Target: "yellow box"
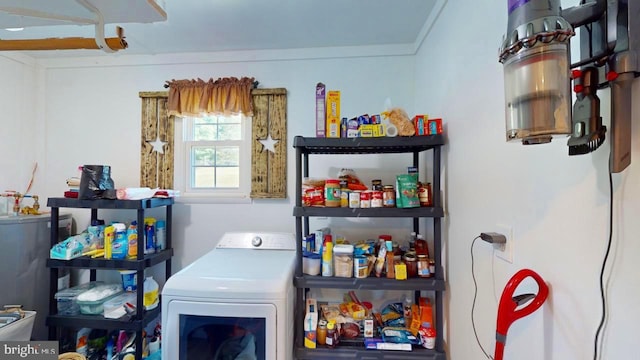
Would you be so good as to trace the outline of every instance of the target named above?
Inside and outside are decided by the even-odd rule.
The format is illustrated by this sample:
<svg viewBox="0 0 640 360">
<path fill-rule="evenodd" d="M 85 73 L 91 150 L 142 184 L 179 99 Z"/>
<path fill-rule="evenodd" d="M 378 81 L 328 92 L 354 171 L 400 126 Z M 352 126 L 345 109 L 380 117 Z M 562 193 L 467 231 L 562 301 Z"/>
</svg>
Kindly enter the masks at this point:
<svg viewBox="0 0 640 360">
<path fill-rule="evenodd" d="M 332 90 L 327 92 L 326 103 L 326 138 L 339 138 L 341 131 L 340 104 L 340 91 Z"/>
<path fill-rule="evenodd" d="M 395 279 L 398 280 L 405 280 L 407 279 L 407 275 L 406 264 L 401 262 L 394 264 L 395 274 Z"/>
<path fill-rule="evenodd" d="M 380 124 L 377 124 L 373 125 L 373 136 L 376 137 L 382 137 L 386 136 L 385 132 L 385 128 L 384 125 Z"/>
<path fill-rule="evenodd" d="M 359 126 L 359 129 L 360 137 L 383 137 L 385 136 L 385 132 L 384 125 L 380 124 L 364 124 Z"/>
</svg>

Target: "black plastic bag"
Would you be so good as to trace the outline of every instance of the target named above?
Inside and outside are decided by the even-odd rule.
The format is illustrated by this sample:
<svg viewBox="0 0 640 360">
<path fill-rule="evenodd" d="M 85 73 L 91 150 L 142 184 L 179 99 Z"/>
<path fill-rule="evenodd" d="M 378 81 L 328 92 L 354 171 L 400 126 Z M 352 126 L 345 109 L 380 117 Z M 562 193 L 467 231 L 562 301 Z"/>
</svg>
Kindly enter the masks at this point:
<svg viewBox="0 0 640 360">
<path fill-rule="evenodd" d="M 79 199 L 91 200 L 102 199 L 116 199 L 116 192 L 113 181 L 110 175 L 110 166 L 106 165 L 84 165 L 82 168 L 81 178 L 79 192 Z"/>
</svg>

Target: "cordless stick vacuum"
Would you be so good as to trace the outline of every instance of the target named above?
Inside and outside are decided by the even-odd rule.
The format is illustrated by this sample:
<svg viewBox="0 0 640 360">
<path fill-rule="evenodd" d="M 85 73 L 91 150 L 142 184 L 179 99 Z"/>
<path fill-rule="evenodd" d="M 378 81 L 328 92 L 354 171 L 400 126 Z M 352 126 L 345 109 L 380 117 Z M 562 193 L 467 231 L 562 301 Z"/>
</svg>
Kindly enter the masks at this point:
<svg viewBox="0 0 640 360">
<path fill-rule="evenodd" d="M 496 343 L 494 356 L 494 360 L 503 360 L 503 355 L 508 329 L 518 319 L 528 316 L 542 306 L 548 295 L 549 291 L 548 287 L 542 278 L 535 272 L 529 269 L 522 269 L 515 274 L 507 283 L 503 291 L 500 301 L 498 310 L 496 330 Z M 537 294 L 526 293 L 514 296 L 515 291 L 522 281 L 529 277 L 533 278 L 538 286 L 538 290 Z M 525 307 L 519 308 L 521 306 Z"/>
<path fill-rule="evenodd" d="M 582 0 L 578 6 L 561 9 L 560 0 L 508 0 L 508 21 L 507 30 L 500 48 L 499 60 L 504 66 L 506 141 L 521 141 L 525 145 L 549 143 L 552 139 L 570 136 L 568 143 L 569 155 L 589 154 L 603 144 L 607 131 L 611 142 L 610 170 L 615 173 L 623 171 L 631 162 L 632 81 L 640 74 L 640 0 Z M 611 89 L 611 120 L 608 130 L 603 126 L 596 91 L 606 87 Z M 570 62 L 570 44 L 576 28 L 580 28 L 580 57 L 575 63 Z M 577 99 L 572 108 L 572 89 Z M 571 89 L 572 78 L 575 84 Z"/>
</svg>

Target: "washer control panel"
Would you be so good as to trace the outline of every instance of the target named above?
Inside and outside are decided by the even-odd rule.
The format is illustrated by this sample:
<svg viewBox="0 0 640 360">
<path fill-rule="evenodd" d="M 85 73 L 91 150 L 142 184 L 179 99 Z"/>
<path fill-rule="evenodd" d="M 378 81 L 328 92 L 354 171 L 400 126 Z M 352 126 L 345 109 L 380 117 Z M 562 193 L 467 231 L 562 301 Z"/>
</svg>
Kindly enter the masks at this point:
<svg viewBox="0 0 640 360">
<path fill-rule="evenodd" d="M 291 233 L 263 232 L 226 232 L 216 246 L 216 248 L 243 249 L 270 249 L 275 250 L 279 249 L 284 250 L 296 250 L 295 239 L 295 235 Z"/>
</svg>

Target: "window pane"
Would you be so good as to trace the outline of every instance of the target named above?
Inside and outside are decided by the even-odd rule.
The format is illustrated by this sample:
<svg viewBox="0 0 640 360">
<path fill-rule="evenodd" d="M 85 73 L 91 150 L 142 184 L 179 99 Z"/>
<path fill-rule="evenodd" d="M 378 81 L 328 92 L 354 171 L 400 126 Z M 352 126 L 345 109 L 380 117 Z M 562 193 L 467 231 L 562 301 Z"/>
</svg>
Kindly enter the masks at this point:
<svg viewBox="0 0 640 360">
<path fill-rule="evenodd" d="M 218 125 L 218 140 L 242 140 L 241 124 L 224 124 L 222 125 Z"/>
<path fill-rule="evenodd" d="M 216 166 L 239 166 L 239 147 L 217 147 L 216 158 Z"/>
<path fill-rule="evenodd" d="M 195 118 L 191 118 L 194 120 L 194 124 L 198 125 L 199 124 L 216 124 L 217 122 L 217 121 L 216 117 L 199 117 Z"/>
<path fill-rule="evenodd" d="M 218 118 L 218 122 L 221 124 L 240 124 L 241 120 L 241 116 L 239 115 L 231 115 L 229 116 L 222 116 Z"/>
<path fill-rule="evenodd" d="M 216 187 L 235 188 L 239 188 L 239 167 L 218 167 L 216 171 L 217 178 L 216 181 Z"/>
<path fill-rule="evenodd" d="M 212 124 L 194 124 L 193 129 L 193 141 L 208 141 L 217 140 L 217 135 L 218 125 Z"/>
<path fill-rule="evenodd" d="M 215 181 L 215 167 L 193 167 L 192 188 L 210 188 L 214 187 Z"/>
<path fill-rule="evenodd" d="M 193 147 L 192 150 L 192 166 L 215 166 L 215 147 Z"/>
</svg>

